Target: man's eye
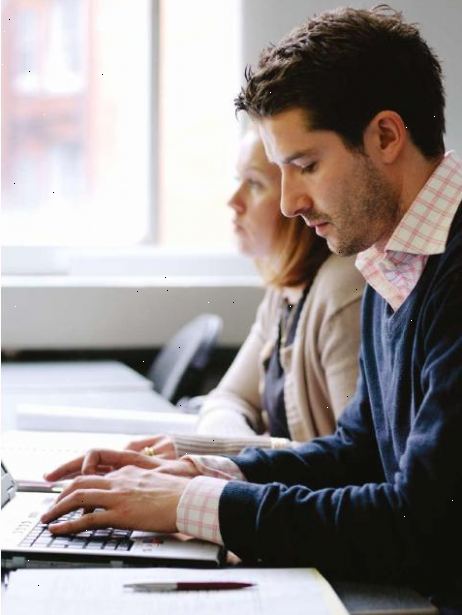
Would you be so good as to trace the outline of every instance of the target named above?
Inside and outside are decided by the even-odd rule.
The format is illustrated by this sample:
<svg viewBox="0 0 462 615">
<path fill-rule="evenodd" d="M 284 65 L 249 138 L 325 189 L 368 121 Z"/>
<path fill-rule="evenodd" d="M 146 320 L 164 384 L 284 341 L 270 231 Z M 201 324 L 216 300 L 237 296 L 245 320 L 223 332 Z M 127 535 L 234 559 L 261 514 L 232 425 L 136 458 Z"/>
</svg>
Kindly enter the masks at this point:
<svg viewBox="0 0 462 615">
<path fill-rule="evenodd" d="M 303 174 L 307 173 L 311 173 L 315 171 L 317 167 L 317 162 L 313 162 L 309 164 L 301 167 L 301 173 Z"/>
</svg>

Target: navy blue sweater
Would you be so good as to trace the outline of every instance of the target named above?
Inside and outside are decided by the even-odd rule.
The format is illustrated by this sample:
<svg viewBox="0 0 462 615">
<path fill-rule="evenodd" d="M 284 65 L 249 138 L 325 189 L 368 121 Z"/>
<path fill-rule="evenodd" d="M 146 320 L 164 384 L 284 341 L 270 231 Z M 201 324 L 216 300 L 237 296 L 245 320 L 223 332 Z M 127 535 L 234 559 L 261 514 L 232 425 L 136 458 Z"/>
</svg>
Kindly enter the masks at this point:
<svg viewBox="0 0 462 615">
<path fill-rule="evenodd" d="M 234 458 L 249 483 L 231 480 L 224 489 L 219 506 L 220 528 L 226 547 L 247 561 L 276 565 L 312 565 L 332 576 L 354 579 L 410 583 L 429 593 L 462 578 L 462 207 L 458 208 L 444 254 L 431 256 L 417 285 L 404 303 L 395 313 L 370 286 L 366 290 L 362 311 L 362 342 L 357 392 L 342 415 L 335 434 L 314 440 L 294 450 L 266 451 L 251 448 Z"/>
</svg>

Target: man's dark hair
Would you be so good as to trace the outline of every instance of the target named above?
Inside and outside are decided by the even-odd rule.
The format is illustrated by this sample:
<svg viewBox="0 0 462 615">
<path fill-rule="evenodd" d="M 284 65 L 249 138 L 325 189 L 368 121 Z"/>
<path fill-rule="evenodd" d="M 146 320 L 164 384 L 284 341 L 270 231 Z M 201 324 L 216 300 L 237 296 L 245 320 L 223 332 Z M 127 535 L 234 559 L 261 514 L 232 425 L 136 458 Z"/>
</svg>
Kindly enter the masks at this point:
<svg viewBox="0 0 462 615">
<path fill-rule="evenodd" d="M 393 110 L 401 116 L 413 142 L 426 158 L 434 158 L 444 152 L 443 134 L 445 129 L 444 110 L 445 101 L 441 67 L 437 58 L 422 38 L 416 26 L 403 21 L 402 15 L 384 4 L 369 10 L 342 8 L 325 12 L 307 21 L 292 31 L 276 45 L 269 46 L 261 55 L 256 70 L 246 67 L 246 82 L 235 102 L 237 111 L 244 110 L 252 117 L 263 118 L 294 108 L 301 108 L 307 112 L 309 128 L 335 131 L 349 148 L 362 149 L 364 130 L 375 115 L 382 110 Z"/>
</svg>

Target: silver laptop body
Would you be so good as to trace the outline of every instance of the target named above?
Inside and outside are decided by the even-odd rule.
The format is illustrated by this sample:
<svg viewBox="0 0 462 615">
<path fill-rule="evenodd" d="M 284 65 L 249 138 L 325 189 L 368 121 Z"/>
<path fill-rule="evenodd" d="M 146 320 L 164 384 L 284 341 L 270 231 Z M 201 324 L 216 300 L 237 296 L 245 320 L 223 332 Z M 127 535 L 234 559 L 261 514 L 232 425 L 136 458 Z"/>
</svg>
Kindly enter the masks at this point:
<svg viewBox="0 0 462 615">
<path fill-rule="evenodd" d="M 218 566 L 223 562 L 223 549 L 213 544 L 185 537 L 135 531 L 127 532 L 120 530 L 99 530 L 84 532 L 77 535 L 63 538 L 54 537 L 40 521 L 41 515 L 50 507 L 57 495 L 49 493 L 18 491 L 15 481 L 2 462 L 1 476 L 2 486 L 0 522 L 0 534 L 2 554 L 2 568 L 13 569 L 29 567 L 136 566 L 178 565 L 197 566 Z"/>
</svg>

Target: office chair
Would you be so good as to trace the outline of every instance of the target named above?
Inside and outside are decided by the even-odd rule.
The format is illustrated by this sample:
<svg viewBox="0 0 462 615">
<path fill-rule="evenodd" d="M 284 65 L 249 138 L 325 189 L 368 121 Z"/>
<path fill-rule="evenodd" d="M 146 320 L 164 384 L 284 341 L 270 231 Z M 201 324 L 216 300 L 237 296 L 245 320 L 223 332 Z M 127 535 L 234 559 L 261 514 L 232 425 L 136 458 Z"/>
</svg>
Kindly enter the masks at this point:
<svg viewBox="0 0 462 615">
<path fill-rule="evenodd" d="M 199 385 L 205 373 L 205 369 L 208 365 L 222 328 L 222 320 L 220 316 L 212 314 L 203 314 L 196 317 L 181 327 L 159 352 L 155 358 L 148 372 L 148 377 L 153 383 L 155 390 L 168 400 L 174 403 L 185 396 L 197 393 Z"/>
</svg>

